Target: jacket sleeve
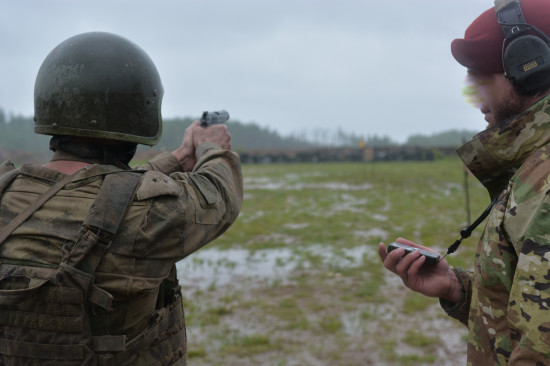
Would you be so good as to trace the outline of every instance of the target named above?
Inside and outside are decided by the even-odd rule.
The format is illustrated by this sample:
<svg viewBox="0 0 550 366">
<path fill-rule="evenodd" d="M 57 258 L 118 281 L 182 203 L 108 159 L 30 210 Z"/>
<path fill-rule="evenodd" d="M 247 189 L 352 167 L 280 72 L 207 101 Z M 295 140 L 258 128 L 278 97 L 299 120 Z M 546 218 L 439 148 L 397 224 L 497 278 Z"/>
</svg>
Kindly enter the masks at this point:
<svg viewBox="0 0 550 366">
<path fill-rule="evenodd" d="M 461 293 L 460 300 L 456 303 L 452 303 L 443 299 L 440 299 L 440 304 L 446 313 L 450 316 L 460 321 L 463 325 L 468 326 L 468 321 L 472 292 L 472 275 L 471 273 L 460 268 L 453 268 L 454 271 L 459 281 L 461 288 Z"/>
<path fill-rule="evenodd" d="M 128 214 L 140 215 L 140 226 L 136 236 L 132 238 L 136 252 L 143 258 L 177 261 L 185 257 L 218 237 L 228 229 L 238 217 L 243 197 L 243 183 L 239 156 L 235 153 L 221 148 L 217 144 L 205 143 L 198 146 L 195 152 L 196 163 L 193 172 L 182 172 L 177 159 L 170 153 L 164 153 L 151 160 L 144 168 L 148 170 L 144 174 L 136 193 L 137 206 Z M 165 173 L 177 170 L 169 175 Z"/>
<path fill-rule="evenodd" d="M 134 169 L 146 170 L 151 171 L 158 171 L 163 173 L 167 175 L 177 172 L 182 172 L 183 170 L 181 165 L 175 156 L 170 152 L 162 152 L 156 156 L 151 159 L 148 163 L 134 167 Z"/>
<path fill-rule="evenodd" d="M 187 173 L 177 172 L 169 176 L 184 189 L 182 203 L 186 219 L 183 235 L 185 239 L 183 256 L 186 256 L 218 237 L 229 228 L 238 217 L 243 197 L 243 183 L 240 160 L 237 154 L 228 150 L 221 149 L 218 145 L 211 143 L 204 143 L 199 146 L 196 151 L 197 162 L 192 172 Z"/>
</svg>

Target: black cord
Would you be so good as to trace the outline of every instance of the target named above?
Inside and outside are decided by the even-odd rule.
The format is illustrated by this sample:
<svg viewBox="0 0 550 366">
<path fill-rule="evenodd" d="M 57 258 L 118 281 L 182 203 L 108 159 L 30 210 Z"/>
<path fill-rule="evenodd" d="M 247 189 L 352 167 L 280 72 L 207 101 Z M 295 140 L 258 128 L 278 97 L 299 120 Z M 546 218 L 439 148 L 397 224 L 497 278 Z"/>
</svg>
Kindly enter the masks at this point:
<svg viewBox="0 0 550 366">
<path fill-rule="evenodd" d="M 449 246 L 446 254 L 441 259 L 445 258 L 446 256 L 455 252 L 461 244 L 463 239 L 470 237 L 473 230 L 483 222 L 489 214 L 491 210 L 498 200 L 499 196 L 497 196 L 490 204 L 485 210 L 472 224 L 465 228 L 460 231 L 460 236 L 453 244 Z"/>
</svg>

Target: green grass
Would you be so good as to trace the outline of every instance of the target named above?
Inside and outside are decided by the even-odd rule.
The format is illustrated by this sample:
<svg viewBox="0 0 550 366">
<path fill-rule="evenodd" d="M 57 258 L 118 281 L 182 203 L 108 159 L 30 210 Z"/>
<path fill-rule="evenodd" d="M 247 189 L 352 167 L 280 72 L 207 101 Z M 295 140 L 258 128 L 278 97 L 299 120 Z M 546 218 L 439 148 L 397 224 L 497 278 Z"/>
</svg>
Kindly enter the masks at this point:
<svg viewBox="0 0 550 366">
<path fill-rule="evenodd" d="M 277 346 L 272 344 L 272 342 L 269 336 L 261 334 L 252 334 L 254 335 L 237 336 L 233 338 L 222 348 L 222 352 L 226 354 L 234 355 L 239 356 L 249 356 L 256 353 L 260 353 L 265 352 L 271 350 Z"/>
<path fill-rule="evenodd" d="M 403 312 L 405 314 L 414 314 L 427 309 L 431 305 L 437 300 L 435 299 L 427 297 L 411 291 L 405 295 L 404 301 Z"/>
<path fill-rule="evenodd" d="M 444 160 L 435 162 L 387 163 L 361 164 L 357 163 L 265 165 L 249 165 L 244 167 L 243 172 L 245 179 L 255 185 L 252 189 L 245 189 L 246 195 L 240 220 L 216 244 L 222 247 L 233 246 L 236 242 L 243 246 L 255 249 L 282 246 L 281 241 L 269 233 L 289 234 L 305 245 L 324 243 L 332 245 L 353 246 L 360 244 L 354 232 L 374 225 L 394 236 L 401 235 L 423 243 L 445 247 L 457 238 L 460 229 L 466 225 L 466 220 L 463 187 L 463 171 L 458 160 Z M 483 210 L 488 197 L 479 186 L 471 181 L 471 199 L 473 215 Z M 287 189 L 261 189 L 261 179 L 267 179 Z M 354 190 L 327 189 L 327 184 L 350 185 Z M 308 225 L 300 230 L 292 229 L 293 224 Z"/>
<path fill-rule="evenodd" d="M 426 331 L 419 331 L 420 322 L 439 321 L 444 317 L 436 299 L 426 298 L 407 289 L 382 266 L 376 252 L 379 241 L 389 243 L 400 236 L 434 248 L 442 253 L 455 241 L 466 222 L 464 190 L 464 170 L 459 159 L 447 159 L 430 162 L 352 163 L 244 165 L 245 198 L 239 220 L 211 246 L 220 250 L 240 248 L 255 253 L 278 248 L 292 251 L 289 259 L 277 259 L 275 266 L 282 268 L 290 261 L 295 266 L 283 278 L 259 280 L 242 286 L 240 279 L 223 286 L 214 279 L 211 286 L 201 290 L 183 281 L 190 350 L 194 365 L 239 365 L 257 364 L 274 365 L 294 364 L 343 365 L 377 364 L 377 360 L 383 360 L 382 365 L 428 365 L 441 363 L 434 348 L 444 341 L 437 324 Z M 453 265 L 471 269 L 480 228 L 447 260 Z M 490 199 L 480 184 L 470 177 L 469 182 L 472 221 L 484 210 Z M 235 268 L 235 263 L 221 261 L 213 265 Z M 456 322 L 451 324 L 454 332 L 465 332 Z M 396 352 L 400 345 L 405 345 L 406 352 Z M 363 253 L 356 259 L 349 253 Z"/>
<path fill-rule="evenodd" d="M 416 347 L 428 347 L 439 343 L 439 338 L 427 336 L 421 332 L 413 329 L 409 329 L 406 333 L 404 340 L 404 342 Z"/>
</svg>

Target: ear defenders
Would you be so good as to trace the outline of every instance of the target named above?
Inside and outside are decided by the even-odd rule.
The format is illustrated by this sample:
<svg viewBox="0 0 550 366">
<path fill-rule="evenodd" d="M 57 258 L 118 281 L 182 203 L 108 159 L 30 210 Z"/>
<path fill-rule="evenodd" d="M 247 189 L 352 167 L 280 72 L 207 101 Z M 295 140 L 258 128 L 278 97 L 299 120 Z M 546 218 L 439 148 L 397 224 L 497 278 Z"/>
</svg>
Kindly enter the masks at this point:
<svg viewBox="0 0 550 366">
<path fill-rule="evenodd" d="M 502 50 L 502 60 L 506 77 L 514 86 L 517 90 L 524 94 L 531 95 L 544 91 L 550 87 L 550 39 L 540 30 L 526 22 L 521 9 L 520 0 L 495 0 L 495 10 L 498 22 L 501 26 L 505 35 Z"/>
</svg>

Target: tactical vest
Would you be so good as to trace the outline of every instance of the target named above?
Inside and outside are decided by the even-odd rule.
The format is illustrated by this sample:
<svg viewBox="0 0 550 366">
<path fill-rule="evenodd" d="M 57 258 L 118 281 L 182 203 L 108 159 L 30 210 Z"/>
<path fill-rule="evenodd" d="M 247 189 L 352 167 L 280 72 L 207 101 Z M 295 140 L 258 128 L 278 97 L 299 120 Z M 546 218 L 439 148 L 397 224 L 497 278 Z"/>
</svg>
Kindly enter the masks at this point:
<svg viewBox="0 0 550 366">
<path fill-rule="evenodd" d="M 112 295 L 94 285 L 94 274 L 133 199 L 135 189 L 141 176 L 138 172 L 123 171 L 105 175 L 101 188 L 87 216 L 73 245 L 57 267 L 45 267 L 14 265 L 0 262 L 0 365 L 42 365 L 46 366 L 107 365 L 185 365 L 186 339 L 182 301 L 174 267 L 170 276 L 161 286 L 156 310 L 147 328 L 136 337 L 129 340 L 123 335 L 113 335 L 93 336 L 90 329 L 89 311 L 92 305 L 110 310 L 112 305 Z M 15 169 L 0 175 L 0 195 L 18 174 Z M 0 173 L 7 170 L 5 166 L 0 166 Z"/>
</svg>

